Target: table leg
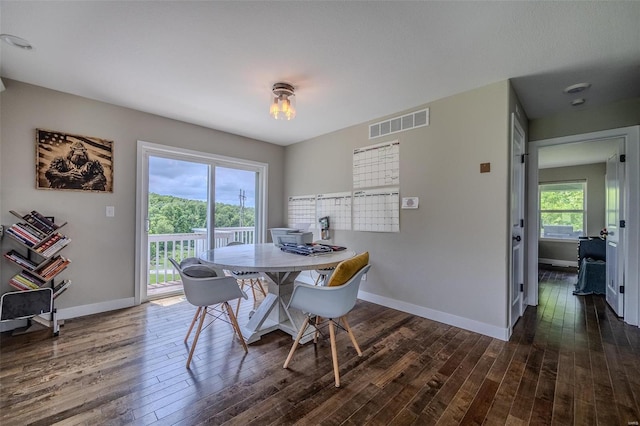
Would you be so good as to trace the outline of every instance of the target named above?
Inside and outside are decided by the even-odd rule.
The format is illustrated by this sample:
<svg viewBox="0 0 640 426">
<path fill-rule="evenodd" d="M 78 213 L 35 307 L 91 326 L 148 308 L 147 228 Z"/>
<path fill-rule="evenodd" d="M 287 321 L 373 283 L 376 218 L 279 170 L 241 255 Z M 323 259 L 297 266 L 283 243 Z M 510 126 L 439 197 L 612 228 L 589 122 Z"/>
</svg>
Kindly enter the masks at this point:
<svg viewBox="0 0 640 426">
<path fill-rule="evenodd" d="M 278 329 L 283 330 L 294 337 L 297 335 L 298 329 L 304 320 L 302 313 L 296 310 L 289 311 L 286 307 L 291 296 L 295 279 L 299 274 L 299 272 L 269 272 L 264 274 L 269 283 L 267 296 L 263 300 L 246 325 L 241 326 L 242 333 L 247 342 L 251 343 L 260 339 L 262 335 Z"/>
</svg>

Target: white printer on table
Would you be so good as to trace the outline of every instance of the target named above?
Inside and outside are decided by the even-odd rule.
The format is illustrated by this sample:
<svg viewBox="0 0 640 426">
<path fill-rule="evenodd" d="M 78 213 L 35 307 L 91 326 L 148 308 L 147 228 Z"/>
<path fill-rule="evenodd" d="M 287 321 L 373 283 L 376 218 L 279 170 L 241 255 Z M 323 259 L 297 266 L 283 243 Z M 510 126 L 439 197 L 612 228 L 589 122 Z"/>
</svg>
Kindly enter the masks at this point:
<svg viewBox="0 0 640 426">
<path fill-rule="evenodd" d="M 295 228 L 270 228 L 271 234 L 274 245 L 281 247 L 286 243 L 299 245 L 310 244 L 313 242 L 313 233 L 305 231 Z"/>
</svg>

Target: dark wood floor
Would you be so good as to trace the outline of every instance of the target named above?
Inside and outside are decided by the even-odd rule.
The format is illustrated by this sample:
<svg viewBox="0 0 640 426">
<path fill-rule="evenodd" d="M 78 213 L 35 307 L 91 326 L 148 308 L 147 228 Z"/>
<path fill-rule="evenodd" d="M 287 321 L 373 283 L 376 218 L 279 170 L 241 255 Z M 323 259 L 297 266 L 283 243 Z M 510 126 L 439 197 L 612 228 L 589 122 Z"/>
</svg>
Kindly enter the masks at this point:
<svg viewBox="0 0 640 426">
<path fill-rule="evenodd" d="M 358 358 L 345 332 L 338 335 L 342 388 L 334 388 L 328 341 L 301 346 L 287 371 L 281 367 L 293 340 L 287 335 L 276 331 L 250 346 L 247 356 L 238 341 L 232 339 L 230 326 L 221 322 L 203 332 L 190 371 L 185 369 L 187 349 L 182 340 L 195 309 L 177 297 L 136 307 L 67 321 L 56 339 L 37 333 L 19 336 L 0 335 L 0 425 L 197 424 L 409 425 L 456 424 L 627 425 L 640 420 L 640 329 L 623 324 L 610 312 L 601 296 L 572 296 L 575 275 L 545 270 L 541 275 L 539 307 L 529 307 L 516 326 L 511 341 L 505 342 L 361 301 L 350 315 L 350 323 L 364 353 Z M 246 301 L 241 316 L 246 320 L 251 303 Z"/>
</svg>

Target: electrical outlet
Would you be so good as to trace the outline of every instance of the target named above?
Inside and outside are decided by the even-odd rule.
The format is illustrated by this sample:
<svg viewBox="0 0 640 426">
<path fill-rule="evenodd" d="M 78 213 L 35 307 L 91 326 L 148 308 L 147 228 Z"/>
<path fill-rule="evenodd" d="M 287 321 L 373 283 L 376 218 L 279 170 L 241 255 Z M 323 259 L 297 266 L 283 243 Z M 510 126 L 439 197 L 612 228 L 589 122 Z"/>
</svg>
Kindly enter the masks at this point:
<svg viewBox="0 0 640 426">
<path fill-rule="evenodd" d="M 367 274 L 365 274 L 367 273 L 363 274 L 362 279 L 362 281 L 366 281 L 367 279 Z"/>
</svg>

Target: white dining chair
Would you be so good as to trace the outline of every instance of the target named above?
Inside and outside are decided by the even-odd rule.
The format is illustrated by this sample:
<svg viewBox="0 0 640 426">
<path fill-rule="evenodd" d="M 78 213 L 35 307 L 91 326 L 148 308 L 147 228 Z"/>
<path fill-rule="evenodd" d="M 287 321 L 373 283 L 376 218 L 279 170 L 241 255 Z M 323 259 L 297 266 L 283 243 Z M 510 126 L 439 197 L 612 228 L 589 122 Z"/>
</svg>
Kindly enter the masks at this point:
<svg viewBox="0 0 640 426">
<path fill-rule="evenodd" d="M 245 352 L 249 352 L 243 337 L 236 317 L 228 302 L 238 298 L 248 298 L 245 292 L 241 290 L 233 277 L 223 276 L 215 276 L 216 272 L 208 267 L 210 276 L 201 276 L 207 273 L 207 266 L 200 264 L 187 265 L 183 269 L 173 258 L 169 259 L 181 276 L 185 296 L 189 303 L 197 307 L 197 309 L 184 340 L 186 344 L 196 321 L 200 320 L 195 335 L 185 367 L 189 368 L 201 331 L 209 326 L 217 319 L 224 321 L 232 325 L 235 334 L 240 340 Z M 211 316 L 211 321 L 203 327 L 207 315 Z"/>
<path fill-rule="evenodd" d="M 249 316 L 251 317 L 254 311 L 257 307 L 258 301 L 256 291 L 257 290 L 261 293 L 263 297 L 266 297 L 266 291 L 261 280 L 261 274 L 257 272 L 226 271 L 228 274 L 236 279 L 241 290 L 244 291 L 245 287 L 249 287 L 251 290 L 253 298 L 253 309 Z M 229 246 L 245 244 L 243 242 L 237 241 L 232 241 L 227 245 Z M 238 316 L 241 300 L 241 299 L 238 299 L 235 315 Z"/>
<path fill-rule="evenodd" d="M 298 309 L 305 313 L 305 318 L 282 368 L 287 368 L 300 341 L 308 327 L 312 325 L 315 329 L 314 334 L 314 343 L 316 343 L 320 327 L 326 322 L 329 328 L 333 367 L 334 371 L 335 386 L 340 387 L 339 370 L 335 334 L 335 327 L 346 330 L 357 353 L 361 356 L 362 352 L 347 321 L 347 314 L 352 310 L 356 303 L 359 286 L 363 275 L 371 268 L 368 262 L 368 253 L 364 253 L 358 256 L 366 255 L 365 265 L 361 268 L 343 284 L 337 285 L 318 286 L 301 283 L 295 285 L 288 307 Z M 336 270 L 340 269 L 340 263 Z M 311 323 L 313 316 L 315 320 Z M 352 261 L 348 260 L 341 263 Z"/>
</svg>

